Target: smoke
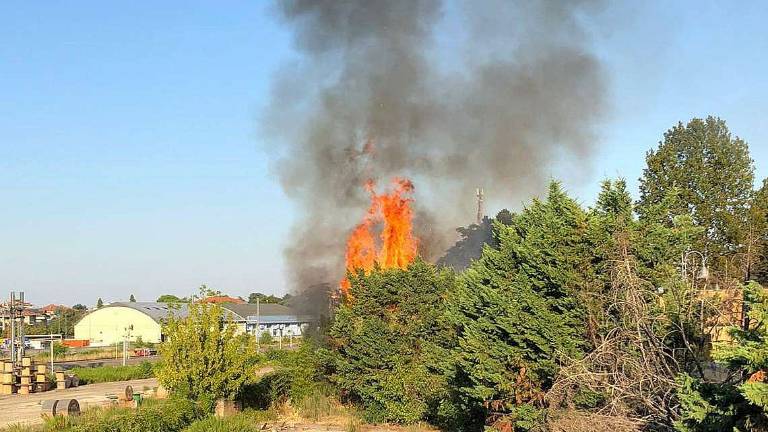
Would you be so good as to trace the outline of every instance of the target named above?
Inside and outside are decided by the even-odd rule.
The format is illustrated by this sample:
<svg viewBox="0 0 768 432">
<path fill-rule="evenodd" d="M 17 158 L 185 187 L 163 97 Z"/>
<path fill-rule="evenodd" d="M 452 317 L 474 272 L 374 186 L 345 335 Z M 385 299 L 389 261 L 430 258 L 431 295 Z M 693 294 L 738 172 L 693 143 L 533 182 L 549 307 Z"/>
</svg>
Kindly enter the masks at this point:
<svg viewBox="0 0 768 432">
<path fill-rule="evenodd" d="M 543 190 L 554 171 L 567 162 L 567 172 L 577 177 L 588 170 L 595 145 L 595 127 L 604 116 L 607 84 L 601 65 L 592 51 L 583 24 L 600 5 L 592 1 L 484 1 L 455 4 L 432 0 L 282 0 L 274 5 L 278 18 L 292 30 L 298 56 L 276 73 L 270 104 L 261 120 L 275 171 L 300 216 L 285 252 L 292 286 L 297 290 L 323 282 L 334 283 L 343 277 L 344 243 L 349 232 L 360 219 L 369 199 L 362 186 L 367 178 L 375 178 L 383 188 L 392 176 L 412 177 L 416 186 L 416 226 L 422 255 L 433 260 L 455 241 L 454 228 L 474 220 L 474 189 L 480 185 L 497 202 L 513 206 L 530 195 Z"/>
</svg>

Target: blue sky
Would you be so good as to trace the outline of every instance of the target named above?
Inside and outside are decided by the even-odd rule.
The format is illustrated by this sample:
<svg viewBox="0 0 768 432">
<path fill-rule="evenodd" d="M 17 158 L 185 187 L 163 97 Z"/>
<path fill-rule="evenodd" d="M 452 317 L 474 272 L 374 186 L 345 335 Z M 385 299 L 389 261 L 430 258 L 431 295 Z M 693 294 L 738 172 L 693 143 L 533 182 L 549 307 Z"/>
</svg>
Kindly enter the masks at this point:
<svg viewBox="0 0 768 432">
<path fill-rule="evenodd" d="M 70 2 L 0 2 L 0 199 L 4 206 L 0 216 L 0 296 L 13 289 L 24 290 L 33 302 L 95 303 L 97 296 L 107 301 L 127 299 L 132 292 L 140 300 L 153 300 L 161 293 L 190 294 L 202 283 L 238 296 L 254 291 L 280 294 L 286 291 L 281 251 L 290 228 L 293 208 L 271 175 L 257 129 L 259 113 L 268 100 L 271 77 L 292 54 L 290 35 L 271 15 L 265 2 Z M 566 185 L 586 206 L 593 201 L 600 178 L 624 175 L 635 189 L 647 152 L 676 121 L 713 114 L 724 117 L 732 131 L 749 142 L 760 180 L 768 175 L 768 123 L 764 119 L 768 97 L 768 33 L 763 26 L 768 18 L 767 2 L 663 2 L 610 3 L 589 33 L 610 77 L 610 114 L 599 127 L 598 152 L 582 183 Z"/>
</svg>

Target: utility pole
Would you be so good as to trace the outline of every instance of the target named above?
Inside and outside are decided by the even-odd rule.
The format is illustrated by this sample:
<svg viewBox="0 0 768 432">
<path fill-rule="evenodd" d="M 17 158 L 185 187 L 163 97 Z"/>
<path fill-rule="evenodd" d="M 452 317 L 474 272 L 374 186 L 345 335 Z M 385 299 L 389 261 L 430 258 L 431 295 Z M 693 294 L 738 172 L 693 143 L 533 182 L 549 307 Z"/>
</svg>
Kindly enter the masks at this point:
<svg viewBox="0 0 768 432">
<path fill-rule="evenodd" d="M 482 188 L 476 188 L 477 205 L 477 209 L 476 222 L 478 226 L 482 223 L 484 215 L 484 192 Z"/>
<path fill-rule="evenodd" d="M 16 341 L 15 316 L 15 292 L 12 291 L 10 294 L 10 299 L 8 304 L 8 308 L 9 318 L 11 326 L 10 339 L 10 358 L 11 362 L 15 363 L 16 359 L 16 349 L 15 345 Z"/>
<path fill-rule="evenodd" d="M 10 352 L 11 361 L 15 363 L 20 361 L 24 354 L 24 324 L 23 320 L 24 300 L 24 292 L 16 292 L 12 291 L 10 294 L 10 298 L 7 307 L 9 317 L 11 325 Z M 17 318 L 19 322 L 17 326 Z"/>
<path fill-rule="evenodd" d="M 257 311 L 256 318 L 257 316 L 256 323 L 256 331 L 257 349 L 257 353 L 261 352 L 260 351 L 260 338 L 261 334 L 260 325 L 260 300 L 258 296 L 256 299 L 256 313 Z"/>
</svg>

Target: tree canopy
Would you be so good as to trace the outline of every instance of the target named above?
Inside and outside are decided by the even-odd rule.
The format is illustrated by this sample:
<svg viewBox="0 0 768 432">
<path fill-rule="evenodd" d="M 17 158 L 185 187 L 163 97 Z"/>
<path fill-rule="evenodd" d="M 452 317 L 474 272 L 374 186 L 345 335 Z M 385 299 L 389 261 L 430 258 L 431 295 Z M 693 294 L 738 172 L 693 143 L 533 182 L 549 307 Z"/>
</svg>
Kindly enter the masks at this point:
<svg viewBox="0 0 768 432">
<path fill-rule="evenodd" d="M 666 132 L 657 149 L 648 151 L 646 158 L 647 166 L 640 181 L 640 213 L 647 213 L 650 207 L 661 203 L 672 194 L 676 194 L 677 199 L 669 210 L 671 215 L 691 215 L 695 224 L 705 228 L 697 247 L 712 254 L 721 255 L 738 251 L 742 248 L 744 241 L 744 232 L 754 179 L 754 167 L 746 142 L 737 137 L 733 137 L 722 119 L 710 116 L 705 119 L 694 118 L 686 124 L 680 123 Z"/>
</svg>

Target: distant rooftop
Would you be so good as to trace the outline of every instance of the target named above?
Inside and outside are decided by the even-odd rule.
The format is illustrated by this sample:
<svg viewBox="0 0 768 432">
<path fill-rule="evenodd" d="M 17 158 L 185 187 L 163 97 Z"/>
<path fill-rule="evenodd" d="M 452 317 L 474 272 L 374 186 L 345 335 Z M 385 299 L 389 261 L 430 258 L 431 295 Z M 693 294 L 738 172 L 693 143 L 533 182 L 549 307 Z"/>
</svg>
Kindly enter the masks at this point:
<svg viewBox="0 0 768 432">
<path fill-rule="evenodd" d="M 239 298 L 232 297 L 228 296 L 210 296 L 199 300 L 202 303 L 208 303 L 223 304 L 227 303 L 236 304 L 243 304 L 246 302 Z"/>
<path fill-rule="evenodd" d="M 114 302 L 103 306 L 101 309 L 112 307 L 125 307 L 133 309 L 146 314 L 159 323 L 162 320 L 166 319 L 172 314 L 179 317 L 185 317 L 188 313 L 188 304 L 180 303 L 139 302 Z"/>
</svg>

